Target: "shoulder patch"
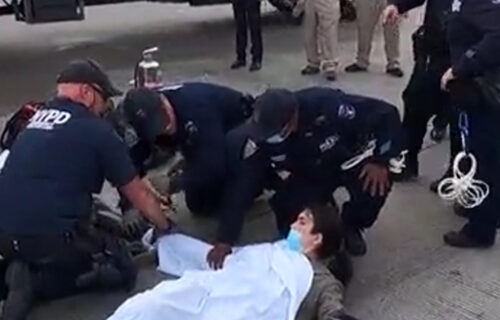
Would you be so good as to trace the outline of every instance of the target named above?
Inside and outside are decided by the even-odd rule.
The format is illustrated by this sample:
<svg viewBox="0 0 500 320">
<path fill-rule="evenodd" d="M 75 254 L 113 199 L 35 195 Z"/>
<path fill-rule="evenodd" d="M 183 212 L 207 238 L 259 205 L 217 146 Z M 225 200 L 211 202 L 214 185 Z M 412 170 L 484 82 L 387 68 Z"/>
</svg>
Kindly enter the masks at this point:
<svg viewBox="0 0 500 320">
<path fill-rule="evenodd" d="M 246 142 L 243 149 L 243 153 L 242 158 L 245 160 L 253 156 L 258 150 L 259 149 L 257 145 L 253 140 L 249 138 Z"/>
<path fill-rule="evenodd" d="M 346 104 L 341 104 L 338 110 L 338 117 L 341 118 L 351 120 L 355 118 L 356 116 L 356 111 L 354 107 L 354 106 Z"/>
</svg>

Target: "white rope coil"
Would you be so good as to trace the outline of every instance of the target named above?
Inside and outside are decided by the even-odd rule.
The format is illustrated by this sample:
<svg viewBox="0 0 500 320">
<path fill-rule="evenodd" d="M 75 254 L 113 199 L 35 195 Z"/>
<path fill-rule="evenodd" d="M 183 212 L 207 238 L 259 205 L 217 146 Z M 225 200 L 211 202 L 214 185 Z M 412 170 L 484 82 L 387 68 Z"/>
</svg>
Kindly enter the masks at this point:
<svg viewBox="0 0 500 320">
<path fill-rule="evenodd" d="M 454 159 L 453 168 L 453 176 L 445 179 L 438 185 L 438 193 L 441 198 L 445 200 L 458 202 L 463 207 L 469 209 L 479 206 L 488 197 L 490 190 L 489 185 L 482 181 L 474 179 L 474 177 L 477 171 L 477 161 L 473 154 L 464 152 L 460 152 Z M 464 173 L 460 169 L 460 163 L 467 158 L 470 162 L 470 167 L 469 171 Z"/>
</svg>

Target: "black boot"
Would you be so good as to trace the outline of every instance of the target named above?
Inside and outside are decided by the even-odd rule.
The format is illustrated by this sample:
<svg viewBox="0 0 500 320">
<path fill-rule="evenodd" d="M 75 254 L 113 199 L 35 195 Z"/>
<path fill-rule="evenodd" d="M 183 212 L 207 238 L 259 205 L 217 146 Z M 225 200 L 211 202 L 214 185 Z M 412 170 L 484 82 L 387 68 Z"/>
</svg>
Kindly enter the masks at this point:
<svg viewBox="0 0 500 320">
<path fill-rule="evenodd" d="M 3 320 L 25 320 L 31 308 L 34 301 L 34 277 L 28 265 L 19 261 L 13 261 L 7 269 L 6 276 L 6 282 L 9 289 L 7 298 L 3 306 L 3 310 L 1 318 Z"/>
<path fill-rule="evenodd" d="M 346 227 L 345 232 L 345 247 L 348 253 L 353 256 L 364 256 L 367 251 L 367 246 L 362 233 L 360 229 L 355 228 L 351 227 Z"/>
<path fill-rule="evenodd" d="M 443 236 L 443 239 L 446 244 L 453 247 L 462 248 L 488 248 L 494 245 L 491 243 L 484 243 L 472 238 L 462 231 L 458 232 L 449 232 Z"/>
</svg>

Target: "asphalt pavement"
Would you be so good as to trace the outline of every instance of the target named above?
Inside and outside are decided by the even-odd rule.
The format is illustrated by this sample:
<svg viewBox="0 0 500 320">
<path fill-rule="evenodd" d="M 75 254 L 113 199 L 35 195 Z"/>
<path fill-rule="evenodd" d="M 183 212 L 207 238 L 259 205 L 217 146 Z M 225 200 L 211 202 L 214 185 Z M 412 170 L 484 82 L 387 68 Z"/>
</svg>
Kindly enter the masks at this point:
<svg viewBox="0 0 500 320">
<path fill-rule="evenodd" d="M 234 58 L 234 34 L 231 9 L 228 5 L 194 8 L 181 4 L 134 3 L 89 8 L 86 21 L 36 25 L 27 25 L 13 21 L 12 17 L 0 17 L 0 116 L 6 116 L 25 101 L 43 99 L 51 95 L 58 70 L 72 58 L 91 57 L 102 63 L 119 86 L 126 90 L 135 64 L 143 48 L 159 46 L 161 51 L 158 57 L 162 64 L 166 83 L 194 80 L 217 82 L 256 94 L 270 87 L 300 88 L 313 85 L 335 86 L 352 92 L 380 97 L 401 106 L 400 95 L 408 79 L 394 79 L 386 75 L 381 32 L 377 30 L 370 73 L 364 74 L 339 74 L 339 81 L 331 84 L 319 76 L 302 77 L 299 72 L 305 61 L 301 28 L 289 24 L 267 4 L 264 8 L 264 69 L 253 74 L 246 70 L 230 71 L 228 67 Z M 448 142 L 436 145 L 426 141 L 427 148 L 422 155 L 421 177 L 415 182 L 396 185 L 376 225 L 366 233 L 370 252 L 364 257 L 355 259 L 355 277 L 346 294 L 346 304 L 348 311 L 364 320 L 500 320 L 500 250 L 497 246 L 488 250 L 461 250 L 445 247 L 442 241 L 442 233 L 459 228 L 465 221 L 453 215 L 450 206 L 428 191 L 428 184 L 443 171 L 447 156 Z M 114 292 L 107 294 L 88 294 L 43 304 L 36 309 L 30 319 L 105 319 L 130 293 Z M 242 243 L 271 240 L 275 236 L 273 220 L 265 201 L 259 200 L 248 216 Z M 193 218 L 182 205 L 175 218 L 190 234 L 209 240 L 214 237 L 215 221 Z M 402 22 L 401 63 L 408 74 L 411 70 L 410 32 L 421 19 L 421 12 L 416 12 Z M 340 26 L 341 63 L 344 67 L 352 61 L 356 47 L 355 24 L 347 23 Z M 161 279 L 152 266 L 142 268 L 136 292 L 150 288 Z M 103 196 L 112 202 L 113 192 L 106 188 Z M 155 174 L 155 179 L 162 181 L 162 172 Z"/>
</svg>

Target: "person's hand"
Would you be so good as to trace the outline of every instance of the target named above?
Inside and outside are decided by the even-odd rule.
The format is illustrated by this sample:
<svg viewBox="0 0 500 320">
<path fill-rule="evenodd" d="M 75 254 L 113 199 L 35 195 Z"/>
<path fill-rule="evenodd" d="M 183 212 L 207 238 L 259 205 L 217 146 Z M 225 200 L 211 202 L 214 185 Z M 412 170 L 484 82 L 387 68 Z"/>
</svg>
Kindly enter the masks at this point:
<svg viewBox="0 0 500 320">
<path fill-rule="evenodd" d="M 215 269 L 215 270 L 222 269 L 226 256 L 230 254 L 232 251 L 232 249 L 230 245 L 223 243 L 218 243 L 214 245 L 214 246 L 209 252 L 207 256 L 207 263 L 209 264 L 210 268 Z"/>
<path fill-rule="evenodd" d="M 138 210 L 133 208 L 127 210 L 123 213 L 122 224 L 123 228 L 123 232 L 125 236 L 131 239 L 135 239 L 141 237 L 146 230 L 150 227 L 148 222 L 144 219 Z"/>
<path fill-rule="evenodd" d="M 448 86 L 450 82 L 456 79 L 456 78 L 453 72 L 452 68 L 449 68 L 443 75 L 441 79 L 441 86 L 442 90 L 447 91 L 448 91 Z"/>
<path fill-rule="evenodd" d="M 364 165 L 364 166 L 358 178 L 363 181 L 363 190 L 366 192 L 370 192 L 371 197 L 380 196 L 384 196 L 388 191 L 391 185 L 389 177 L 389 172 L 386 166 L 380 164 L 374 163 L 368 163 Z"/>
<path fill-rule="evenodd" d="M 400 18 L 399 10 L 396 6 L 391 4 L 387 6 L 384 10 L 382 15 L 384 24 L 393 25 L 397 23 Z"/>
</svg>

